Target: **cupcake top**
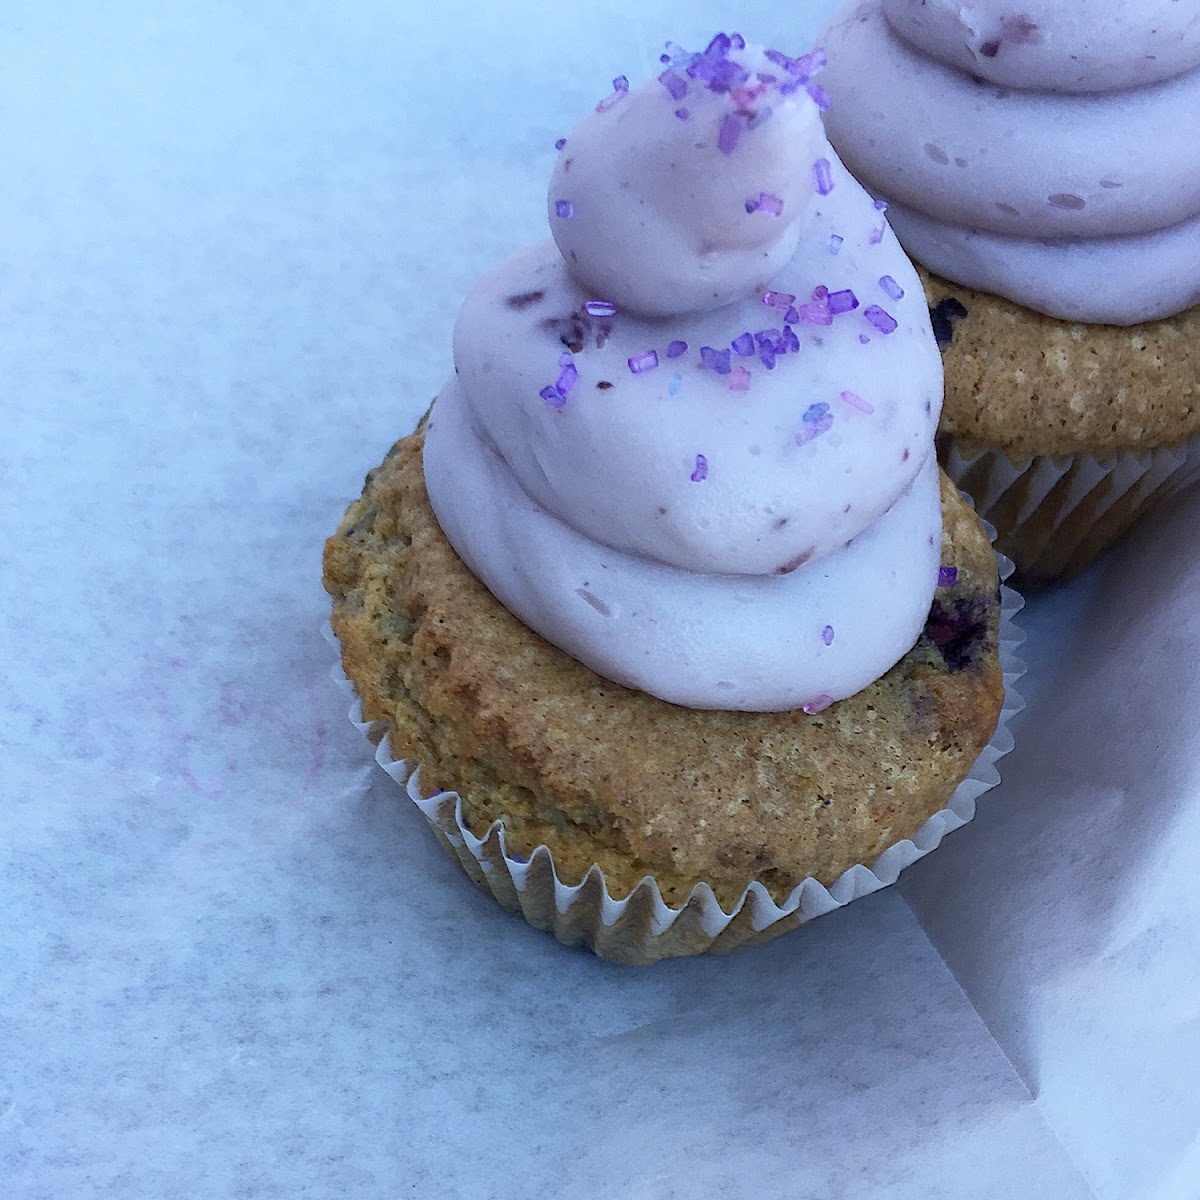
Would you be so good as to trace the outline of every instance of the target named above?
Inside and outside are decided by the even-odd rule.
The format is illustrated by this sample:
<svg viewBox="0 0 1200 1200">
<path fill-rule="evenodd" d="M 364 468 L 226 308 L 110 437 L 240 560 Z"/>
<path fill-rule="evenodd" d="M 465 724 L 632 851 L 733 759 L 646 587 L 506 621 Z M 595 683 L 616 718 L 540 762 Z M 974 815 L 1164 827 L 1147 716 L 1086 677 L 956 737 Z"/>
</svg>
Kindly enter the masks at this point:
<svg viewBox="0 0 1200 1200">
<path fill-rule="evenodd" d="M 833 102 L 826 119 L 831 140 L 858 177 L 893 203 L 891 219 L 906 249 L 940 275 L 1064 319 L 1128 325 L 1172 315 L 1200 300 L 1200 142 L 1193 129 L 1200 105 L 1200 8 L 1173 0 L 1113 0 L 1067 5 L 1042 2 L 1015 13 L 997 0 L 984 0 L 968 8 L 942 0 L 870 0 L 855 4 L 827 35 L 831 64 L 825 83 Z"/>
<path fill-rule="evenodd" d="M 485 276 L 466 299 L 455 330 L 455 375 L 439 397 L 426 435 L 425 472 L 433 509 L 454 548 L 504 605 L 541 635 L 607 678 L 692 707 L 762 710 L 824 707 L 877 679 L 911 647 L 924 624 L 937 581 L 940 507 L 931 441 L 941 407 L 941 368 L 919 282 L 875 202 L 855 183 L 825 141 L 820 119 L 822 54 L 795 58 L 721 34 L 699 55 L 669 48 L 657 78 L 634 90 L 623 77 L 560 145 L 547 203 L 554 240 L 526 248 Z"/>
</svg>

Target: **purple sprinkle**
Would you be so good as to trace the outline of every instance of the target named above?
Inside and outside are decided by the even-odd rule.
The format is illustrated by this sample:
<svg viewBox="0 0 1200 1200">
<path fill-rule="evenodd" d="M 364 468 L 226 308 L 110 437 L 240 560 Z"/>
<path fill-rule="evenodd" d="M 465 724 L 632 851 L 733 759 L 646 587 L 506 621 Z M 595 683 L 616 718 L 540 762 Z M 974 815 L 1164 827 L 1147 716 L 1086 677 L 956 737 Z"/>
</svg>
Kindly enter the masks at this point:
<svg viewBox="0 0 1200 1200">
<path fill-rule="evenodd" d="M 659 76 L 659 80 L 674 100 L 678 102 L 684 98 L 688 90 L 687 81 L 672 69 L 668 69 Z"/>
<path fill-rule="evenodd" d="M 635 375 L 655 369 L 659 366 L 659 358 L 656 350 L 651 349 L 642 354 L 631 357 L 627 360 L 629 369 Z"/>
<path fill-rule="evenodd" d="M 722 59 L 727 55 L 732 43 L 732 39 L 722 31 L 713 37 L 703 53 L 706 58 Z"/>
<path fill-rule="evenodd" d="M 873 414 L 874 410 L 873 406 L 868 402 L 864 400 L 855 393 L 844 389 L 840 394 L 840 398 L 850 406 L 867 415 Z"/>
<path fill-rule="evenodd" d="M 740 138 L 743 128 L 743 122 L 734 114 L 728 114 L 723 118 L 720 128 L 718 138 L 718 147 L 723 154 L 728 155 L 732 154 Z"/>
<path fill-rule="evenodd" d="M 848 289 L 830 293 L 827 300 L 829 311 L 836 316 L 856 309 L 859 305 L 859 301 L 852 290 Z"/>
<path fill-rule="evenodd" d="M 807 92 L 820 111 L 827 111 L 831 105 L 831 101 L 825 89 L 815 82 L 810 81 L 804 85 Z"/>
<path fill-rule="evenodd" d="M 540 397 L 551 407 L 555 409 L 562 409 L 566 403 L 566 398 L 555 386 L 547 386 L 539 392 Z"/>
<path fill-rule="evenodd" d="M 878 280 L 881 288 L 890 299 L 898 301 L 905 296 L 905 290 L 889 275 L 885 275 Z"/>
<path fill-rule="evenodd" d="M 863 314 L 879 333 L 887 335 L 895 331 L 898 326 L 898 322 L 882 308 L 876 305 L 871 305 L 863 310 Z"/>
<path fill-rule="evenodd" d="M 508 856 L 511 861 L 522 865 L 527 863 L 527 858 L 521 853 L 514 851 L 509 851 Z"/>
<path fill-rule="evenodd" d="M 793 325 L 799 323 L 801 319 L 798 310 L 794 307 L 789 307 L 784 317 L 785 324 Z"/>
<path fill-rule="evenodd" d="M 751 383 L 751 375 L 748 369 L 740 365 L 731 369 L 731 375 L 730 390 L 737 391 L 745 391 L 749 390 Z"/>
<path fill-rule="evenodd" d="M 829 295 L 829 288 L 824 285 L 819 285 L 812 290 L 811 298 L 816 301 L 824 301 Z"/>
<path fill-rule="evenodd" d="M 610 318 L 615 316 L 617 311 L 615 304 L 606 301 L 592 300 L 585 303 L 584 308 L 588 315 L 595 318 Z"/>
<path fill-rule="evenodd" d="M 807 325 L 828 326 L 832 324 L 832 315 L 826 303 L 814 302 L 803 303 L 798 310 L 799 323 Z"/>
<path fill-rule="evenodd" d="M 859 338 L 860 343 L 864 345 L 869 344 L 871 340 L 869 336 L 863 333 L 860 333 Z"/>
<path fill-rule="evenodd" d="M 559 199 L 555 201 L 555 212 L 558 217 L 564 219 L 572 219 L 575 211 L 573 202 L 566 199 Z"/>
<path fill-rule="evenodd" d="M 844 242 L 844 238 L 836 234 L 831 234 L 828 245 L 829 253 L 836 256 Z"/>
<path fill-rule="evenodd" d="M 822 196 L 826 196 L 830 194 L 834 187 L 831 164 L 827 158 L 820 158 L 814 163 L 813 172 L 817 192 Z"/>
<path fill-rule="evenodd" d="M 560 151 L 567 145 L 567 140 L 565 137 L 561 137 L 555 141 L 555 149 Z"/>
<path fill-rule="evenodd" d="M 823 47 L 816 47 L 813 51 L 795 60 L 795 73 L 808 77 L 815 76 L 825 69 L 828 64 L 827 56 Z"/>
<path fill-rule="evenodd" d="M 832 625 L 826 625 L 822 631 L 821 637 L 823 642 L 826 646 L 830 646 L 833 642 L 835 637 L 835 632 Z"/>
<path fill-rule="evenodd" d="M 561 368 L 565 367 L 573 362 L 573 355 L 569 350 L 564 350 L 559 354 L 558 364 Z"/>
<path fill-rule="evenodd" d="M 833 425 L 833 417 L 828 404 L 823 402 L 810 406 L 803 416 L 801 430 L 796 436 L 797 443 L 803 445 L 828 431 Z"/>
<path fill-rule="evenodd" d="M 782 52 L 773 49 L 769 49 L 764 52 L 766 58 L 770 61 L 786 69 L 790 69 L 794 60 L 789 56 Z"/>
<path fill-rule="evenodd" d="M 815 715 L 821 713 L 835 702 L 830 695 L 822 693 L 805 703 L 802 707 L 802 711 L 807 715 Z"/>
<path fill-rule="evenodd" d="M 767 89 L 761 84 L 755 88 L 744 87 L 736 88 L 731 93 L 731 99 L 739 109 L 750 109 L 754 102 Z"/>
<path fill-rule="evenodd" d="M 948 588 L 953 587 L 957 584 L 958 574 L 957 568 L 953 566 L 940 566 L 938 574 L 938 587 L 943 588 Z"/>
<path fill-rule="evenodd" d="M 681 107 L 675 110 L 675 117 L 681 120 L 686 120 L 689 118 L 690 114 L 688 109 L 684 107 Z"/>
<path fill-rule="evenodd" d="M 711 369 L 722 375 L 731 374 L 731 351 L 727 349 L 719 350 L 704 345 L 700 350 L 702 369 Z"/>
<path fill-rule="evenodd" d="M 613 93 L 600 101 L 595 107 L 595 112 L 604 112 L 610 108 L 627 94 L 629 90 L 629 82 L 626 76 L 620 75 L 613 80 Z"/>
<path fill-rule="evenodd" d="M 678 340 L 673 340 L 668 345 L 665 352 L 668 359 L 674 359 L 687 352 L 688 344 L 684 341 Z"/>
<path fill-rule="evenodd" d="M 757 203 L 757 208 L 769 214 L 777 217 L 781 215 L 783 210 L 783 200 L 779 197 L 775 195 L 766 193 L 760 193 Z"/>
<path fill-rule="evenodd" d="M 733 48 L 737 50 L 745 50 L 746 44 L 745 40 L 741 34 L 735 32 L 731 37 L 731 43 Z"/>
<path fill-rule="evenodd" d="M 752 334 L 747 331 L 733 340 L 731 344 L 733 351 L 740 356 L 745 357 L 753 355 L 754 351 L 754 340 Z"/>
<path fill-rule="evenodd" d="M 877 210 L 881 212 L 886 212 L 889 206 L 887 202 L 881 199 L 875 201 L 874 205 Z"/>
<path fill-rule="evenodd" d="M 557 392 L 565 398 L 578 381 L 578 372 L 573 363 L 567 363 L 563 368 L 554 386 Z"/>
<path fill-rule="evenodd" d="M 800 344 L 797 336 L 791 326 L 786 326 L 783 335 L 784 349 L 790 352 L 798 352 L 800 348 Z"/>
<path fill-rule="evenodd" d="M 887 227 L 885 223 L 872 230 L 869 240 L 869 245 L 879 245 L 883 240 Z"/>
<path fill-rule="evenodd" d="M 796 298 L 795 295 L 773 291 L 768 291 L 763 294 L 763 303 L 769 307 L 782 311 L 788 309 L 794 302 Z"/>
<path fill-rule="evenodd" d="M 759 349 L 759 359 L 767 370 L 773 370 L 776 362 L 776 352 L 773 343 L 761 343 Z"/>
<path fill-rule="evenodd" d="M 703 481 L 707 478 L 708 472 L 708 464 L 706 456 L 702 454 L 697 454 L 695 460 L 695 466 L 690 478 L 692 482 L 698 483 Z"/>
<path fill-rule="evenodd" d="M 751 199 L 746 201 L 744 206 L 747 213 L 751 214 L 756 211 L 759 206 L 757 201 Z"/>
</svg>

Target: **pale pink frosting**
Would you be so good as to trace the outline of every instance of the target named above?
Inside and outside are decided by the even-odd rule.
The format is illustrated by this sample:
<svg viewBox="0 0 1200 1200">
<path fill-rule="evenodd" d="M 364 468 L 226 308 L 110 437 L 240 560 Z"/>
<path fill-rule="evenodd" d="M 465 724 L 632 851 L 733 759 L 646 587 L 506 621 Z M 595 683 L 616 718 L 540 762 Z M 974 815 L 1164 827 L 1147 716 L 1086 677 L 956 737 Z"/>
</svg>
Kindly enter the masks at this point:
<svg viewBox="0 0 1200 1200">
<path fill-rule="evenodd" d="M 1170 315 L 1196 302 L 1200 261 L 1200 93 L 1200 21 L 1193 6 L 1176 5 L 1155 33 L 1137 29 L 1142 9 L 1122 2 L 1087 6 L 1096 32 L 1064 5 L 1045 6 L 1047 25 L 1027 8 L 1016 14 L 1000 4 L 912 4 L 894 0 L 870 0 L 855 5 L 826 35 L 830 66 L 823 79 L 833 102 L 825 121 L 831 139 L 851 169 L 878 194 L 898 203 L 892 221 L 906 248 L 940 274 L 1066 319 L 1128 324 Z M 1072 81 L 1086 80 L 1093 91 L 1070 90 Z M 964 21 L 974 33 L 963 41 Z"/>
<path fill-rule="evenodd" d="M 510 610 L 548 640 L 610 679 L 691 707 L 760 710 L 821 707 L 869 685 L 907 652 L 923 628 L 937 580 L 941 503 L 931 445 L 942 401 L 940 363 L 918 279 L 872 199 L 855 183 L 823 139 L 810 64 L 716 42 L 705 58 L 675 60 L 668 79 L 616 94 L 567 136 L 548 194 L 552 241 L 525 248 L 485 276 L 464 303 L 455 332 L 455 375 L 440 396 L 427 431 L 425 470 L 430 497 L 442 528 L 464 560 Z M 708 86 L 703 72 L 734 70 L 747 77 L 732 89 Z"/>
</svg>

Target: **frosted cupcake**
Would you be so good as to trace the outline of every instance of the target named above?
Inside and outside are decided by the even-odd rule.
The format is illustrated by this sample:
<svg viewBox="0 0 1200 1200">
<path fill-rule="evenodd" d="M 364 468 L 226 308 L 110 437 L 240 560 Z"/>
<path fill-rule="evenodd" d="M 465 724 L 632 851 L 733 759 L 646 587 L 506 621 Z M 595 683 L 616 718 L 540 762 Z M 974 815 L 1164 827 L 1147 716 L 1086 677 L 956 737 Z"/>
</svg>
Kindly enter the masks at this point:
<svg viewBox="0 0 1200 1200">
<path fill-rule="evenodd" d="M 1195 5 L 1119 0 L 1083 5 L 1036 3 L 1016 11 L 996 0 L 965 7 L 936 0 L 872 0 L 854 5 L 828 33 L 827 131 L 850 169 L 890 205 L 888 216 L 906 250 L 927 269 L 926 286 L 945 356 L 946 400 L 942 421 L 943 463 L 999 531 L 998 544 L 1029 581 L 1047 581 L 1077 571 L 1123 533 L 1151 503 L 1195 477 L 1200 416 L 1200 141 L 1193 129 L 1200 110 L 1200 14 Z"/>
<path fill-rule="evenodd" d="M 941 366 L 919 282 L 872 199 L 850 178 L 823 138 L 818 60 L 756 50 L 722 34 L 701 54 L 667 54 L 659 78 L 633 91 L 623 79 L 563 142 L 548 195 L 552 240 L 524 249 L 483 278 L 466 300 L 454 334 L 455 370 L 420 431 L 398 443 L 326 547 L 326 574 L 344 666 L 376 735 L 385 733 L 400 777 L 420 764 L 410 791 L 466 872 L 504 903 L 561 937 L 631 963 L 746 944 L 778 933 L 868 887 L 857 874 L 898 843 L 876 887 L 948 827 L 935 821 L 990 743 L 1005 695 L 998 655 L 1001 611 L 995 558 L 976 517 L 938 473 L 932 446 L 941 400 Z"/>
</svg>

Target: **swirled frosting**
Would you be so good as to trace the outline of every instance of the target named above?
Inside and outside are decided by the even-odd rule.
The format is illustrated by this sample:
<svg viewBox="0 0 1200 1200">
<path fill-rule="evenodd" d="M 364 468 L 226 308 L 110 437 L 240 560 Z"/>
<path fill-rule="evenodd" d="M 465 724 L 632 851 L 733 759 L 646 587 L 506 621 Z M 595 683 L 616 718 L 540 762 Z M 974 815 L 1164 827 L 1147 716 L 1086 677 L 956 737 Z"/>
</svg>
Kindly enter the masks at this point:
<svg viewBox="0 0 1200 1200">
<path fill-rule="evenodd" d="M 751 710 L 818 709 L 875 681 L 913 645 L 928 613 L 938 574 L 941 502 L 931 444 L 942 400 L 940 362 L 918 280 L 875 203 L 842 167 L 821 132 L 817 57 L 793 59 L 721 35 L 700 55 L 668 54 L 660 78 L 632 91 L 623 79 L 561 144 L 548 198 L 554 240 L 527 247 L 486 275 L 469 294 L 455 327 L 455 373 L 438 398 L 426 434 L 425 475 L 438 522 L 462 558 L 507 608 L 545 638 L 607 678 L 690 707 Z"/>
<path fill-rule="evenodd" d="M 827 34 L 830 67 L 823 80 L 832 100 L 825 122 L 832 142 L 857 176 L 892 204 L 889 217 L 905 249 L 940 275 L 1063 319 L 1128 325 L 1171 315 L 1200 302 L 1200 140 L 1194 130 L 1200 111 L 1200 11 L 1195 4 L 1118 0 L 1084 5 L 1024 4 L 1019 10 L 995 0 L 966 4 L 937 0 L 871 0 L 856 4 Z"/>
</svg>

